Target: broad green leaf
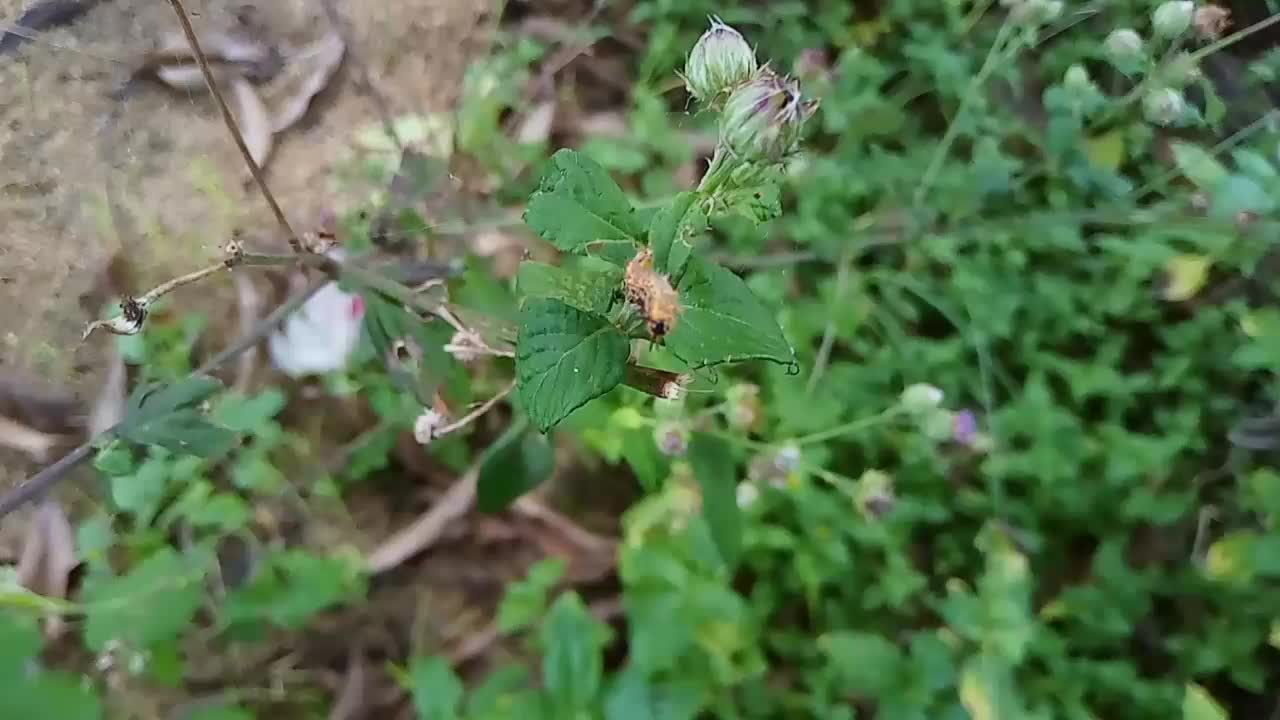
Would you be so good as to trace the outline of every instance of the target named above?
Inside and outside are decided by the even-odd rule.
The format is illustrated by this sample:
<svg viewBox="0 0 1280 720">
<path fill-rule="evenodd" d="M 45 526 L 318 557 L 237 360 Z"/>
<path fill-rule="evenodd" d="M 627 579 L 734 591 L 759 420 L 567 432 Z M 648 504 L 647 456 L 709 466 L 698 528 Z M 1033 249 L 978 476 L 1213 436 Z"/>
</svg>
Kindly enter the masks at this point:
<svg viewBox="0 0 1280 720">
<path fill-rule="evenodd" d="M 1188 683 L 1185 688 L 1182 710 L 1183 720 L 1230 720 L 1226 710 L 1210 695 L 1206 689 L 1195 683 Z"/>
<path fill-rule="evenodd" d="M 622 381 L 630 349 L 628 339 L 602 316 L 585 312 L 554 299 L 531 299 L 524 307 L 517 345 L 516 370 L 519 396 L 523 407 L 540 431 L 544 433 L 585 403 L 607 392 Z"/>
<path fill-rule="evenodd" d="M 167 547 L 153 553 L 125 574 L 117 577 L 89 577 L 83 595 L 86 618 L 84 638 L 87 647 L 96 652 L 102 651 L 110 640 L 118 640 L 135 649 L 144 650 L 153 645 L 174 639 L 189 626 L 196 612 L 204 603 L 204 579 L 213 558 L 205 551 L 199 550 L 181 554 Z"/>
<path fill-rule="evenodd" d="M 110 478 L 112 502 L 118 509 L 132 514 L 138 527 L 148 526 L 169 492 L 173 464 L 170 456 L 152 457 L 140 465 L 135 473 L 127 475 Z"/>
<path fill-rule="evenodd" d="M 740 215 L 758 225 L 771 221 L 781 216 L 782 212 L 780 187 L 777 182 L 769 180 L 760 184 L 738 188 L 720 193 L 717 197 L 722 201 L 727 212 Z"/>
<path fill-rule="evenodd" d="M 689 461 L 702 492 L 702 510 L 719 554 L 725 565 L 732 569 L 736 565 L 742 546 L 742 525 L 737 498 L 737 476 L 735 464 L 727 442 L 717 437 L 702 433 L 696 433 L 691 440 L 688 452 Z"/>
<path fill-rule="evenodd" d="M 572 717 L 589 707 L 600 688 L 603 672 L 602 646 L 603 638 L 601 629 L 576 593 L 568 592 L 561 595 L 553 605 L 542 628 L 542 644 L 543 648 L 542 671 L 544 683 L 558 711 L 557 717 Z"/>
<path fill-rule="evenodd" d="M 109 477 L 126 475 L 136 470 L 136 463 L 133 450 L 129 444 L 119 440 L 111 440 L 108 444 L 100 449 L 94 458 L 94 467 L 100 472 Z"/>
<path fill-rule="evenodd" d="M 558 558 L 550 558 L 539 562 L 532 567 L 525 579 L 509 585 L 499 606 L 497 619 L 499 630 L 505 634 L 528 627 L 541 617 L 546 607 L 548 594 L 560 580 L 566 568 L 565 562 Z"/>
<path fill-rule="evenodd" d="M 1194 297 L 1205 284 L 1212 262 L 1208 257 L 1196 254 L 1179 254 L 1169 259 L 1165 266 L 1165 275 L 1161 293 L 1164 299 L 1174 302 L 1182 302 Z"/>
<path fill-rule="evenodd" d="M 40 670 L 26 677 L 6 679 L 3 706 L 0 717 L 11 718 L 45 718 L 61 720 L 97 720 L 103 717 L 102 703 L 91 686 L 82 678 L 68 673 L 44 670 Z"/>
<path fill-rule="evenodd" d="M 27 665 L 40 650 L 43 645 L 39 628 L 33 618 L 6 611 L 0 614 L 0 682 L 6 682 L 24 672 Z"/>
<path fill-rule="evenodd" d="M 1213 189 L 1229 176 L 1226 167 L 1206 150 L 1196 145 L 1183 142 L 1173 142 L 1171 146 L 1178 169 L 1194 184 L 1202 190 L 1208 191 Z"/>
<path fill-rule="evenodd" d="M 668 205 L 659 210 L 649 229 L 649 245 L 653 255 L 655 270 L 674 278 L 680 277 L 693 249 L 691 238 L 705 231 L 707 220 L 698 204 L 699 196 L 692 192 L 682 192 Z"/>
<path fill-rule="evenodd" d="M 1269 191 L 1254 179 L 1241 175 L 1230 175 L 1219 182 L 1212 190 L 1212 205 L 1210 211 L 1210 216 L 1225 221 L 1234 220 L 1239 212 L 1251 212 L 1263 215 L 1270 213 L 1276 208 L 1276 202 Z"/>
<path fill-rule="evenodd" d="M 609 311 L 621 286 L 623 275 L 622 269 L 615 265 L 596 258 L 584 257 L 577 267 L 567 268 L 531 261 L 521 262 L 517 277 L 517 291 L 523 298 L 547 298 L 556 299 L 581 310 L 604 315 Z"/>
<path fill-rule="evenodd" d="M 423 321 L 406 310 L 402 306 L 387 299 L 375 291 L 367 289 L 360 294 L 365 298 L 367 309 L 364 326 L 374 350 L 380 358 L 392 357 L 398 341 L 411 341 L 415 343 L 409 363 L 389 364 L 389 373 L 394 385 L 418 400 L 421 406 L 429 405 L 433 400 L 434 395 L 454 367 L 453 359 L 443 350 L 443 346 Z"/>
<path fill-rule="evenodd" d="M 419 720 L 454 720 L 459 717 L 464 693 L 464 686 L 445 659 L 437 657 L 426 659 L 418 659 L 414 661 L 405 678 Z"/>
<path fill-rule="evenodd" d="M 588 245 L 596 244 L 630 246 L 642 237 L 644 230 L 626 196 L 605 170 L 587 156 L 569 149 L 562 149 L 553 156 L 536 192 L 531 196 L 524 215 L 525 222 L 543 238 L 564 251 L 585 253 Z"/>
<path fill-rule="evenodd" d="M 891 693 L 897 685 L 903 666 L 904 655 L 897 646 L 880 635 L 850 631 L 842 631 L 824 635 L 819 639 L 818 646 L 828 658 L 833 675 L 844 689 L 859 695 L 878 697 Z"/>
<path fill-rule="evenodd" d="M 650 682 L 637 668 L 631 667 L 621 673 L 610 690 L 605 701 L 605 720 L 692 720 L 702 705 L 697 688 L 690 686 Z"/>
<path fill-rule="evenodd" d="M 479 473 L 477 489 L 477 506 L 481 512 L 499 512 L 517 498 L 534 488 L 549 477 L 554 467 L 554 453 L 546 436 L 538 433 L 528 432 L 528 421 L 522 418 L 513 424 L 485 453 Z"/>
<path fill-rule="evenodd" d="M 275 417 L 286 406 L 286 399 L 283 392 L 276 388 L 268 388 L 250 397 L 239 393 L 227 393 L 220 397 L 211 413 L 211 418 L 219 424 L 236 432 L 250 432 Z"/>
<path fill-rule="evenodd" d="M 1125 161 L 1125 141 L 1123 133 L 1119 130 L 1113 130 L 1091 137 L 1085 141 L 1085 153 L 1091 164 L 1095 167 L 1113 171 L 1117 171 Z"/>
<path fill-rule="evenodd" d="M 222 609 L 229 622 L 267 620 L 286 629 L 300 627 L 315 615 L 363 592 L 363 577 L 357 567 L 347 558 L 322 556 L 299 550 L 284 550 L 268 556 L 250 583 L 235 590 L 227 596 Z"/>
<path fill-rule="evenodd" d="M 118 437 L 140 445 L 159 445 L 175 452 L 207 457 L 225 452 L 235 444 L 237 437 L 231 430 L 212 424 L 193 406 L 207 398 L 223 386 L 219 381 L 203 376 L 193 376 L 183 381 L 163 387 L 154 384 L 140 387 L 129 400 L 125 419 L 116 433 Z"/>
<path fill-rule="evenodd" d="M 768 360 L 784 364 L 795 363 L 795 355 L 777 323 L 773 313 L 757 298 L 740 278 L 732 272 L 695 254 L 690 260 L 678 288 L 682 309 L 675 327 L 665 338 L 665 345 L 675 355 L 693 368 L 754 359 Z"/>
</svg>

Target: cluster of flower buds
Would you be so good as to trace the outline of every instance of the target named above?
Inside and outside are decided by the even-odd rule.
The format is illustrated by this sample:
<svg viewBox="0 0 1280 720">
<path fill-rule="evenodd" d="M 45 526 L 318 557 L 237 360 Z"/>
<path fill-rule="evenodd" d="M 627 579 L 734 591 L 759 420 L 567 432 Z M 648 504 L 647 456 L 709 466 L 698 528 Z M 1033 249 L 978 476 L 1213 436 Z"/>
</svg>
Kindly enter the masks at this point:
<svg viewBox="0 0 1280 720">
<path fill-rule="evenodd" d="M 683 76 L 690 95 L 710 108 L 723 110 L 720 125 L 720 145 L 735 157 L 744 160 L 777 163 L 795 150 L 804 123 L 816 112 L 817 102 L 802 98 L 798 81 L 778 74 L 768 67 L 758 64 L 754 51 L 739 32 L 716 18 L 712 18 L 710 27 L 700 38 L 690 53 Z"/>
</svg>

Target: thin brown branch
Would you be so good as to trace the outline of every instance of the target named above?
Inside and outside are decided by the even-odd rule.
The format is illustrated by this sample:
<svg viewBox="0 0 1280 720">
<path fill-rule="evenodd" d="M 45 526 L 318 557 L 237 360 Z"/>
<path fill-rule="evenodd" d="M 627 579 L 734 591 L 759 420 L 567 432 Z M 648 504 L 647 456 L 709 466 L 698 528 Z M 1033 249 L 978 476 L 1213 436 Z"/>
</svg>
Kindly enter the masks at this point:
<svg viewBox="0 0 1280 720">
<path fill-rule="evenodd" d="M 452 423 L 442 426 L 432 433 L 433 440 L 450 434 L 470 424 L 486 413 L 499 402 L 508 396 L 516 388 L 516 382 L 512 381 L 503 389 L 470 412 Z"/>
<path fill-rule="evenodd" d="M 21 484 L 0 495 L 0 518 L 30 502 L 43 496 L 80 464 L 91 457 L 97 443 L 110 435 L 120 426 L 116 425 L 92 437 L 53 464 L 43 469 Z M 246 334 L 230 346 L 210 358 L 192 373 L 193 376 L 208 374 L 253 346 L 275 328 L 282 320 L 299 307 L 329 281 L 327 277 L 314 280 L 305 288 L 259 322 L 251 333 Z"/>
<path fill-rule="evenodd" d="M 236 120 L 219 89 L 208 60 L 200 44 L 182 0 L 168 0 L 173 8 L 210 92 L 213 97 L 222 117 L 259 189 L 274 215 L 277 222 L 285 233 L 291 248 L 295 253 L 301 254 L 305 252 L 301 239 L 293 229 L 267 183 L 262 170 L 254 159 Z"/>
<path fill-rule="evenodd" d="M 480 466 L 478 461 L 461 476 L 446 493 L 412 524 L 395 533 L 370 553 L 365 562 L 366 570 L 371 574 L 378 574 L 396 568 L 410 558 L 428 549 L 441 537 L 448 525 L 468 512 L 474 503 Z"/>
</svg>

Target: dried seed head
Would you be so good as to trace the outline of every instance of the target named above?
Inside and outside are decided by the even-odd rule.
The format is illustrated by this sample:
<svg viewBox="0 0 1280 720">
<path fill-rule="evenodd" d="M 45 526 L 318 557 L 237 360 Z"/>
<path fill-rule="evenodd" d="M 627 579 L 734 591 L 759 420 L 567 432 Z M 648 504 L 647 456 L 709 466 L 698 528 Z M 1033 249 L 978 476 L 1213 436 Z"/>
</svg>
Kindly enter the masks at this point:
<svg viewBox="0 0 1280 720">
<path fill-rule="evenodd" d="M 727 101 L 720 125 L 720 142 L 738 157 L 777 162 L 792 152 L 798 142 L 804 123 L 816 112 L 817 102 L 802 100 L 798 82 L 779 76 L 765 67 L 748 82 L 735 89 Z"/>
<path fill-rule="evenodd" d="M 1163 38 L 1173 38 L 1181 35 L 1188 30 L 1191 25 L 1195 9 L 1195 3 L 1191 0 L 1168 0 L 1157 7 L 1152 16 L 1152 26 L 1156 35 Z"/>
<path fill-rule="evenodd" d="M 82 340 L 88 338 L 94 330 L 101 328 L 112 334 L 127 336 L 135 335 L 141 332 L 148 316 L 148 302 L 144 299 L 127 297 L 120 302 L 121 314 L 106 320 L 92 321 L 86 328 L 82 336 Z"/>
<path fill-rule="evenodd" d="M 672 422 L 660 424 L 655 427 L 654 438 L 656 446 L 662 454 L 671 457 L 682 457 L 688 451 L 689 430 L 683 423 Z"/>
<path fill-rule="evenodd" d="M 469 329 L 457 330 L 443 349 L 461 363 L 468 364 L 491 353 L 485 342 L 474 330 Z"/>
<path fill-rule="evenodd" d="M 747 81 L 756 73 L 758 66 L 753 50 L 738 31 L 716 18 L 712 18 L 710 27 L 699 39 L 690 53 L 685 70 L 684 79 L 689 92 L 694 98 L 702 102 L 715 104 L 737 86 Z"/>
<path fill-rule="evenodd" d="M 1231 11 L 1216 5 L 1203 5 L 1195 9 L 1192 20 L 1192 25 L 1198 37 L 1204 40 L 1218 40 L 1231 25 Z"/>
<path fill-rule="evenodd" d="M 421 445 L 428 445 L 435 437 L 438 430 L 445 424 L 446 420 L 444 416 L 432 409 L 427 409 L 414 422 L 414 439 Z"/>
<path fill-rule="evenodd" d="M 731 387 L 726 394 L 726 418 L 730 426 L 739 430 L 751 430 L 756 428 L 763 418 L 763 411 L 759 393 L 759 387 L 750 383 L 740 383 Z"/>
<path fill-rule="evenodd" d="M 660 339 L 674 329 L 682 309 L 678 292 L 672 287 L 669 278 L 653 269 L 653 252 L 647 248 L 638 253 L 627 265 L 624 275 L 624 290 L 627 300 L 644 314 L 650 334 L 655 340 Z"/>
</svg>

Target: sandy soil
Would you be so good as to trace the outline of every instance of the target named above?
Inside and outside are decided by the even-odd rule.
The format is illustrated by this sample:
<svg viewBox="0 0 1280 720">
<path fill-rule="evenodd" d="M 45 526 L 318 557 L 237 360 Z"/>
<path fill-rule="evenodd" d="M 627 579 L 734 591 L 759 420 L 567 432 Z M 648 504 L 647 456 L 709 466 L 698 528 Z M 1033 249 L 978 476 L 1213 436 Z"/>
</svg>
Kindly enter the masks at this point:
<svg viewBox="0 0 1280 720">
<path fill-rule="evenodd" d="M 0 59 L 0 308 L 0 370 L 21 372 L 86 396 L 96 383 L 105 336 L 81 345 L 78 338 L 87 318 L 77 299 L 93 285 L 111 255 L 121 248 L 139 271 L 141 288 L 193 268 L 212 258 L 234 228 L 263 244 L 280 242 L 266 205 L 245 181 L 247 174 L 211 100 L 202 93 L 180 94 L 152 85 L 141 86 L 121 100 L 112 97 L 137 67 L 140 57 L 178 26 L 169 4 L 160 0 L 101 0 L 88 14 Z M 340 72 L 298 125 L 278 137 L 268 170 L 269 182 L 296 228 L 314 227 L 325 210 L 347 207 L 362 190 L 334 183 L 332 170 L 342 159 L 356 130 L 377 122 L 376 105 L 359 90 L 352 53 L 368 66 L 374 85 L 395 114 L 452 109 L 468 58 L 483 50 L 494 4 L 469 0 L 336 0 L 350 24 L 348 55 Z M 297 46 L 321 36 L 330 27 L 317 0 L 240 1 L 186 0 L 198 32 L 227 27 L 248 13 L 281 44 Z M 0 19 L 13 23 L 34 0 L 0 0 Z M 231 282 L 223 277 L 189 303 L 227 296 Z M 0 488 L 12 480 L 15 455 L 0 455 Z M 107 208 L 108 187 L 117 199 L 115 219 Z"/>
</svg>

